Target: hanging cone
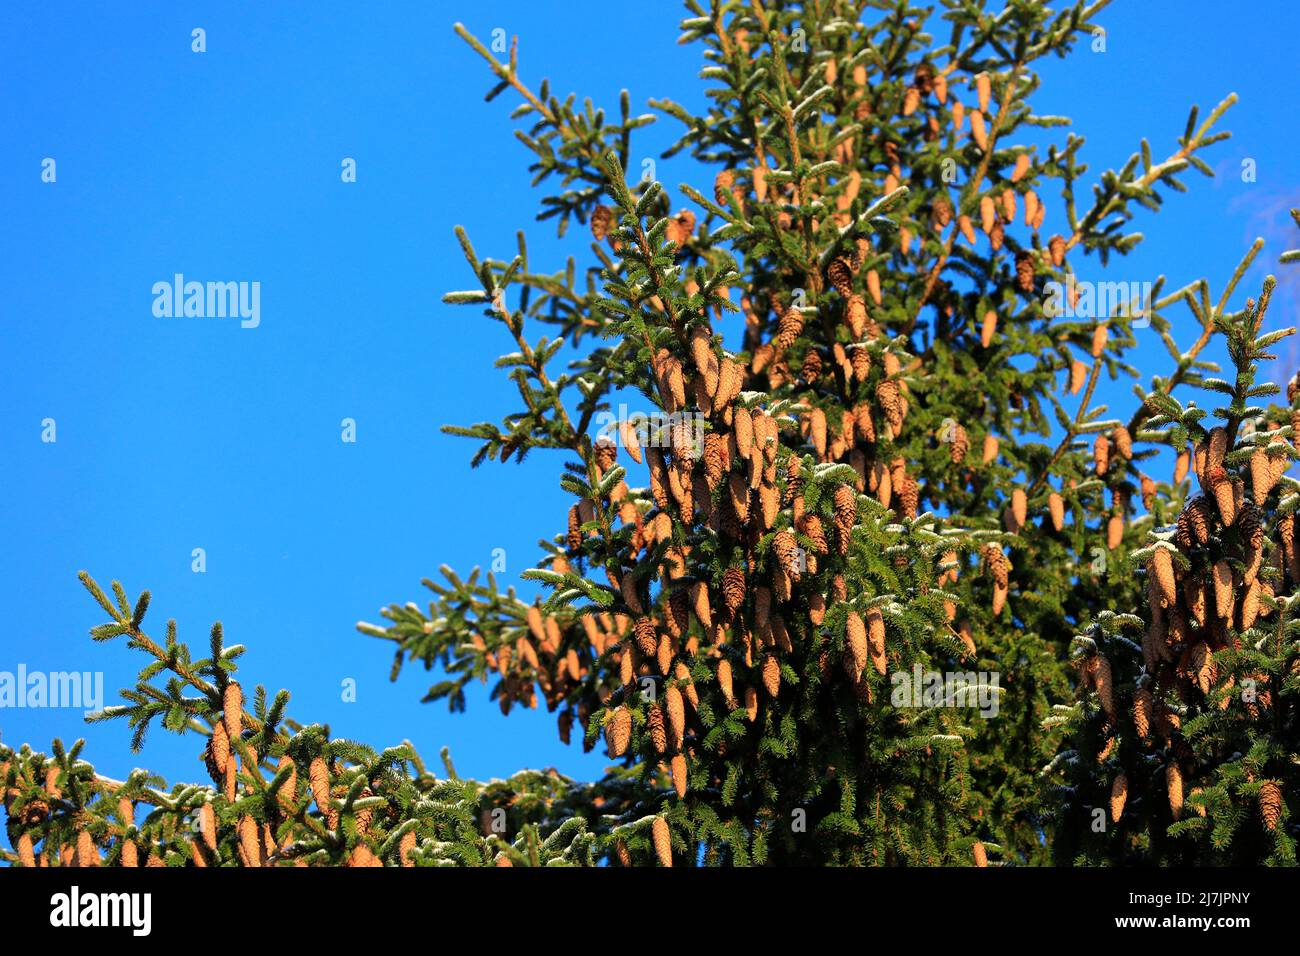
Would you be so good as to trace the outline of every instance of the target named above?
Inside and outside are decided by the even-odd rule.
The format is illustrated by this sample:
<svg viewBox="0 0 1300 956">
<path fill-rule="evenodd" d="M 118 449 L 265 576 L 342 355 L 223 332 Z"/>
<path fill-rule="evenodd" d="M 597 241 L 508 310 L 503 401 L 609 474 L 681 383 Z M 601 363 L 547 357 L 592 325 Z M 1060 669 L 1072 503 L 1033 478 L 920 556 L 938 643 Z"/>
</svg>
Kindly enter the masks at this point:
<svg viewBox="0 0 1300 956">
<path fill-rule="evenodd" d="M 990 310 L 985 313 L 982 321 L 981 330 L 981 343 L 982 347 L 987 349 L 992 342 L 997 330 L 998 317 L 995 311 Z"/>
<path fill-rule="evenodd" d="M 764 687 L 770 697 L 776 699 L 779 693 L 781 672 L 780 666 L 773 654 L 767 654 L 764 659 L 762 666 L 761 677 Z"/>
<path fill-rule="evenodd" d="M 1095 327 L 1092 338 L 1090 351 L 1093 358 L 1099 358 L 1104 351 L 1108 340 L 1108 328 L 1107 324 L 1103 323 Z"/>
<path fill-rule="evenodd" d="M 242 861 L 246 867 L 262 867 L 262 853 L 261 844 L 256 823 L 251 816 L 245 815 L 239 819 L 237 827 L 239 839 L 239 847 Z"/>
<path fill-rule="evenodd" d="M 678 753 L 673 756 L 670 762 L 670 774 L 674 788 L 679 798 L 684 798 L 687 792 L 688 777 L 686 760 L 682 754 Z"/>
<path fill-rule="evenodd" d="M 223 721 L 227 736 L 231 742 L 237 741 L 242 735 L 242 691 L 237 681 L 229 681 L 223 693 Z"/>
<path fill-rule="evenodd" d="M 1104 476 L 1109 469 L 1110 455 L 1110 440 L 1104 435 L 1100 434 L 1095 438 L 1093 452 L 1095 473 L 1099 476 Z"/>
<path fill-rule="evenodd" d="M 1172 557 L 1169 550 L 1163 547 L 1157 546 L 1151 556 L 1148 571 L 1155 579 L 1159 587 L 1159 591 L 1165 607 L 1173 607 L 1177 601 L 1177 597 Z"/>
<path fill-rule="evenodd" d="M 1233 574 L 1231 568 L 1226 560 L 1220 560 L 1214 564 L 1212 572 L 1216 612 L 1219 618 L 1230 619 L 1233 611 L 1234 601 Z"/>
<path fill-rule="evenodd" d="M 1049 494 L 1048 503 L 1050 516 L 1053 527 L 1058 532 L 1062 530 L 1064 521 L 1064 503 L 1063 499 L 1059 493 L 1053 491 Z"/>
<path fill-rule="evenodd" d="M 78 832 L 76 851 L 76 866 L 81 867 L 97 867 L 101 865 L 100 855 L 92 837 L 87 830 L 83 829 Z"/>
<path fill-rule="evenodd" d="M 338 813 L 330 804 L 331 797 L 330 790 L 330 776 L 326 762 L 320 757 L 315 757 L 309 765 L 309 782 L 312 795 L 318 809 L 326 819 L 330 829 L 336 829 L 338 820 Z"/>
<path fill-rule="evenodd" d="M 1281 791 L 1277 784 L 1271 781 L 1267 781 L 1261 785 L 1259 796 L 1259 802 L 1261 817 L 1266 829 L 1272 831 L 1276 829 L 1283 810 L 1283 799 Z"/>
<path fill-rule="evenodd" d="M 738 706 L 734 693 L 731 665 L 729 659 L 723 658 L 718 661 L 717 676 L 719 687 L 728 709 L 733 710 Z"/>
<path fill-rule="evenodd" d="M 1184 804 L 1183 779 L 1177 763 L 1171 762 L 1166 769 L 1167 790 L 1170 809 L 1174 819 L 1178 821 L 1181 817 Z"/>
<path fill-rule="evenodd" d="M 1149 739 L 1151 723 L 1154 712 L 1154 700 L 1150 692 L 1144 689 L 1139 689 L 1134 692 L 1133 707 L 1133 719 L 1135 728 L 1140 738 L 1144 740 Z"/>
<path fill-rule="evenodd" d="M 211 803 L 205 802 L 199 809 L 198 819 L 201 838 L 209 850 L 215 853 L 217 846 L 215 811 Z"/>
<path fill-rule="evenodd" d="M 846 639 L 854 676 L 860 675 L 867 665 L 869 657 L 869 648 L 867 630 L 861 617 L 853 610 L 847 613 L 846 624 Z"/>
<path fill-rule="evenodd" d="M 666 821 L 662 816 L 656 816 L 652 822 L 651 831 L 652 842 L 656 855 L 661 866 L 666 867 L 672 867 L 670 830 Z"/>
<path fill-rule="evenodd" d="M 1087 366 L 1082 362 L 1076 359 L 1071 362 L 1068 383 L 1068 390 L 1071 395 L 1077 394 L 1083 387 L 1086 381 L 1088 372 Z"/>
<path fill-rule="evenodd" d="M 629 743 L 632 725 L 632 720 L 629 710 L 621 706 L 609 712 L 606 717 L 605 730 L 606 743 L 611 757 L 618 757 L 624 754 Z"/>
<path fill-rule="evenodd" d="M 669 723 L 672 744 L 675 749 L 680 749 L 683 743 L 685 726 L 685 711 L 683 698 L 679 689 L 675 686 L 669 686 L 665 693 L 665 707 Z"/>
<path fill-rule="evenodd" d="M 1107 526 L 1107 549 L 1114 550 L 1122 543 L 1124 528 L 1124 519 L 1118 515 L 1113 515 L 1108 519 Z"/>
<path fill-rule="evenodd" d="M 1115 776 L 1112 786 L 1110 800 L 1110 810 L 1112 822 L 1118 822 L 1122 815 L 1127 798 L 1128 782 L 1125 774 L 1121 772 Z"/>
<path fill-rule="evenodd" d="M 972 845 L 972 854 L 974 866 L 978 868 L 988 866 L 987 853 L 984 844 L 980 841 L 975 841 Z"/>
<path fill-rule="evenodd" d="M 1092 675 L 1093 685 L 1098 695 L 1099 702 L 1103 710 L 1108 716 L 1114 718 L 1115 712 L 1112 671 L 1108 660 L 1103 654 L 1098 654 L 1094 659 L 1095 670 Z"/>
<path fill-rule="evenodd" d="M 1252 453 L 1250 461 L 1250 472 L 1252 484 L 1252 493 L 1254 501 L 1258 504 L 1263 504 L 1276 482 L 1272 463 L 1264 449 L 1257 447 Z"/>
<path fill-rule="evenodd" d="M 997 459 L 999 451 L 999 442 L 997 438 L 991 434 L 987 434 L 983 439 L 982 454 L 982 463 L 987 464 L 991 463 Z"/>
</svg>

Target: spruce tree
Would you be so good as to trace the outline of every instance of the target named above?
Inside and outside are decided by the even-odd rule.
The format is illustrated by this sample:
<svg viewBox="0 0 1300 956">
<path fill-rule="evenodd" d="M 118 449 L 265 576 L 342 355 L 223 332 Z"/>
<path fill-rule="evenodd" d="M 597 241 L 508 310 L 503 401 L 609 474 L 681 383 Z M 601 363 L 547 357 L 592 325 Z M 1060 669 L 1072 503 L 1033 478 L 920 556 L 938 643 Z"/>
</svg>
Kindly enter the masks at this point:
<svg viewBox="0 0 1300 956">
<path fill-rule="evenodd" d="M 1214 306 L 1203 283 L 1099 310 L 1076 299 L 1075 267 L 1124 255 L 1142 239 L 1128 224 L 1201 171 L 1231 96 L 1202 119 L 1196 109 L 1162 161 L 1147 142 L 1087 194 L 1082 139 L 1031 108 L 1039 62 L 1089 36 L 1105 0 L 1053 11 L 1038 3 L 944 2 L 941 19 L 905 2 L 688 2 L 681 40 L 701 46 L 709 107 L 699 116 L 666 99 L 637 116 L 625 92 L 615 115 L 525 80 L 513 49 L 504 63 L 458 24 L 493 76 L 488 97 L 511 96 L 543 210 L 575 248 L 561 269 L 534 266 L 522 231 L 510 257 L 479 256 L 464 228 L 455 232 L 476 286 L 444 297 L 503 326 L 511 351 L 497 362 L 520 396 L 503 421 L 446 427 L 478 442 L 471 462 L 520 462 L 539 449 L 573 501 L 542 533 L 531 602 L 485 573 L 443 568 L 426 607 L 398 602 L 362 633 L 395 642 L 394 676 L 409 661 L 443 672 L 425 697 L 465 710 L 467 684 L 484 681 L 503 712 L 546 704 L 565 743 L 606 751 L 613 765 L 591 785 L 531 772 L 488 786 L 428 772 L 408 744 L 379 753 L 284 717 L 288 695 L 232 698 L 236 655 L 215 627 L 210 657 L 195 662 L 171 629 L 161 646 L 139 630 L 144 607 L 86 584 L 112 619 L 94 637 L 124 637 L 153 659 L 120 709 L 141 741 L 150 722 L 207 736 L 212 787 L 104 781 L 72 751 L 0 753 L 16 855 L 56 865 L 85 838 L 113 862 L 199 863 L 509 863 L 966 865 L 1292 858 L 1284 800 L 1295 754 L 1285 603 L 1295 483 L 1274 478 L 1264 501 L 1248 493 L 1260 540 L 1197 504 L 1206 536 L 1184 520 L 1191 442 L 1213 487 L 1251 488 L 1252 459 L 1289 460 L 1290 414 L 1255 410 L 1254 366 L 1275 338 L 1258 330 L 1268 293 L 1240 313 L 1227 308 L 1250 257 Z M 1175 583 L 1213 578 L 1273 615 L 1268 633 L 1232 616 L 1204 640 L 1153 642 L 1146 661 L 1135 639 L 1153 578 L 1130 568 L 1169 562 Z M 662 118 L 683 128 L 667 155 L 689 154 L 700 174 L 674 191 L 651 178 L 629 183 L 637 130 Z M 1117 416 L 1095 401 L 1101 379 L 1142 378 L 1123 358 L 1148 325 L 1168 344 L 1174 367 Z M 918 701 L 905 694 L 915 673 L 999 675 L 996 719 L 960 691 Z M 1178 386 L 1229 390 L 1219 439 L 1173 394 Z M 1191 781 L 1185 803 L 1208 814 L 1163 818 L 1153 794 L 1174 766 Z M 1200 355 L 1217 331 L 1240 359 L 1235 383 L 1218 383 Z M 1117 712 L 1138 689 L 1150 694 L 1160 751 Z M 1117 825 L 1088 829 L 1122 767 L 1132 796 Z M 1203 333 L 1185 352 L 1165 311 L 1189 303 Z M 1251 707 L 1201 708 L 1226 681 L 1256 691 Z M 1174 633 L 1181 605 L 1164 593 L 1146 632 Z M 1182 450 L 1172 482 L 1150 475 L 1159 448 Z M 156 807 L 138 826 L 115 803 L 125 798 Z M 620 403 L 645 415 L 618 421 Z"/>
</svg>

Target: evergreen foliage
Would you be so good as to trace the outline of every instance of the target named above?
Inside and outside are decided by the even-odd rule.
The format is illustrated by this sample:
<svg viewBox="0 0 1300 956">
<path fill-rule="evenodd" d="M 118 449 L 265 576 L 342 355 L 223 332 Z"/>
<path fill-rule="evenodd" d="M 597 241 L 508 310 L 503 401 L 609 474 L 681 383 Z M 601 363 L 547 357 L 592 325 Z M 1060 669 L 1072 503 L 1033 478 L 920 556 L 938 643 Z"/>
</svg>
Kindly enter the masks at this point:
<svg viewBox="0 0 1300 956">
<path fill-rule="evenodd" d="M 700 116 L 666 99 L 636 117 L 624 92 L 617 116 L 524 82 L 513 49 L 505 63 L 457 24 L 496 79 L 488 98 L 513 92 L 545 218 L 591 235 L 558 272 L 534 271 L 522 232 L 510 259 L 480 258 L 464 229 L 456 233 L 477 287 L 445 296 L 503 324 L 515 350 L 498 360 L 521 402 L 503 421 L 446 427 L 477 442 L 472 461 L 522 462 L 534 448 L 554 452 L 573 507 L 528 577 L 543 588 L 531 604 L 487 574 L 443 568 L 426 607 L 396 603 L 360 632 L 395 643 L 394 675 L 410 661 L 441 671 L 425 698 L 463 711 L 469 682 L 487 682 L 502 711 L 547 704 L 564 742 L 608 751 L 611 769 L 589 786 L 537 772 L 485 785 L 428 772 L 408 743 L 380 753 L 286 718 L 287 693 L 231 702 L 236 656 L 214 626 L 210 657 L 194 661 L 171 627 L 162 646 L 140 631 L 148 592 L 134 608 L 82 578 L 111 619 L 93 637 L 124 638 L 153 659 L 106 719 L 127 718 L 139 747 L 149 724 L 207 735 L 212 786 L 163 786 L 144 774 L 109 782 L 56 741 L 53 755 L 2 751 L 10 834 L 19 855 L 57 866 L 84 852 L 142 864 L 800 864 L 1295 863 L 1296 655 L 1290 589 L 1300 578 L 1293 528 L 1300 484 L 1282 472 L 1296 455 L 1297 388 L 1283 407 L 1252 404 L 1278 391 L 1255 380 L 1279 333 L 1260 331 L 1272 286 L 1238 312 L 1229 301 L 1263 244 L 1251 248 L 1215 302 L 1204 280 L 1170 292 L 1159 278 L 1148 302 L 1074 302 L 1076 267 L 1125 255 L 1143 238 L 1130 225 L 1205 164 L 1231 95 L 1202 119 L 1195 108 L 1162 162 L 1148 143 L 1086 190 L 1083 139 L 1032 109 L 1037 63 L 1088 37 L 1106 0 L 1065 6 L 943 0 L 941 19 L 902 0 L 688 3 L 681 40 L 701 46 L 709 107 Z M 717 178 L 680 185 L 681 207 L 657 180 L 628 183 L 635 131 L 662 117 L 683 127 L 675 146 Z M 900 678 L 926 672 L 999 675 L 996 718 L 968 698 L 912 705 L 898 697 Z M 1124 357 L 1148 327 L 1166 343 L 1173 369 L 1146 384 Z M 1101 378 L 1134 380 L 1134 405 L 1115 413 L 1093 401 Z M 619 401 L 662 417 L 663 427 L 606 426 Z M 1236 376 L 1225 382 L 1201 355 L 1216 335 L 1226 340 Z M 1198 335 L 1184 350 L 1168 312 L 1188 307 Z M 1227 405 L 1208 411 L 1179 396 L 1191 388 L 1227 395 Z M 1179 457 L 1169 482 L 1148 473 L 1165 446 Z M 138 801 L 154 807 L 138 824 L 125 809 Z M 1187 474 L 1193 461 L 1203 494 L 1192 499 Z M 213 756 L 225 728 L 231 756 Z"/>
</svg>

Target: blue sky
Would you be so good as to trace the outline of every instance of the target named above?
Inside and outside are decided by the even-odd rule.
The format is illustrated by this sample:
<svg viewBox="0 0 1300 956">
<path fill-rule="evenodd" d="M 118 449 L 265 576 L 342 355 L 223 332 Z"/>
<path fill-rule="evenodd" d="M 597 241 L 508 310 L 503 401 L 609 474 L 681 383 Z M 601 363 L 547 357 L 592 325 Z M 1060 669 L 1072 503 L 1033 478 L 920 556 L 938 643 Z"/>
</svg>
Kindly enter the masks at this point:
<svg viewBox="0 0 1300 956">
<path fill-rule="evenodd" d="M 139 656 L 86 637 L 99 612 L 75 580 L 78 569 L 153 591 L 152 632 L 175 616 L 182 637 L 202 649 L 212 620 L 223 620 L 229 642 L 247 644 L 241 678 L 292 691 L 291 714 L 380 746 L 410 737 L 431 761 L 448 744 L 461 772 L 483 778 L 546 764 L 583 778 L 599 774 L 602 758 L 560 745 L 547 712 L 501 714 L 479 690 L 464 716 L 418 702 L 431 677 L 415 669 L 389 684 L 390 646 L 354 631 L 389 601 L 425 600 L 418 582 L 444 562 L 464 571 L 506 549 L 506 584 L 537 559 L 536 540 L 562 529 L 566 500 L 557 483 L 559 459 L 536 454 L 523 466 L 468 468 L 473 444 L 438 433 L 441 422 L 467 423 L 511 411 L 514 390 L 490 365 L 512 343 L 476 310 L 441 305 L 441 292 L 474 286 L 451 231 L 464 223 L 482 256 L 509 257 L 517 228 L 527 229 L 534 266 L 549 269 L 587 248 L 584 235 L 557 242 L 553 224 L 532 222 L 541 196 L 529 188 L 528 153 L 510 132 L 511 95 L 485 105 L 488 71 L 450 29 L 460 19 L 486 40 L 495 27 L 519 36 L 523 74 L 614 110 L 625 85 L 637 110 L 657 95 L 699 106 L 698 48 L 676 46 L 677 4 L 462 2 L 259 4 L 249 3 L 7 4 L 0 14 L 0 379 L 0 580 L 9 610 L 0 638 L 0 671 L 104 671 L 106 695 L 133 684 Z M 1206 110 L 1232 90 L 1242 97 L 1223 123 L 1235 136 L 1208 154 L 1221 178 L 1190 177 L 1191 190 L 1135 224 L 1148 237 L 1135 254 L 1112 265 L 1108 278 L 1145 282 L 1167 273 L 1171 289 L 1205 274 L 1217 289 L 1256 234 L 1270 242 L 1247 287 L 1252 291 L 1283 249 L 1300 245 L 1284 210 L 1300 203 L 1300 79 L 1292 45 L 1300 15 L 1288 0 L 1252 4 L 1249 22 L 1212 3 L 1120 2 L 1102 16 L 1107 49 L 1045 64 L 1037 112 L 1072 116 L 1094 173 L 1123 163 L 1145 134 L 1159 158 L 1173 149 L 1192 102 Z M 85 726 L 76 710 L 0 709 L 0 734 L 7 745 L 89 737 L 88 758 L 110 776 L 144 765 L 175 779 L 199 779 L 198 739 L 154 732 L 141 755 L 130 754 L 125 726 Z M 261 325 L 242 330 L 235 320 L 155 319 L 151 287 L 179 272 L 192 279 L 261 282 Z M 709 186 L 713 177 L 681 158 L 657 164 L 662 181 Z M 656 157 L 678 131 L 664 120 L 633 142 L 634 156 Z M 1163 349 L 1150 331 L 1133 358 L 1147 376 L 1168 370 Z M 1295 293 L 1280 300 L 1270 326 L 1295 322 Z M 357 183 L 340 182 L 343 158 L 357 160 Z M 192 549 L 206 549 L 207 572 L 191 572 Z M 1131 409 L 1128 384 L 1102 395 Z M 44 158 L 56 159 L 57 182 L 40 181 Z M 193 28 L 206 30 L 207 52 L 191 52 Z M 341 441 L 342 419 L 356 420 L 357 442 Z M 342 702 L 341 683 L 356 680 L 358 702 Z M 41 442 L 45 418 L 56 420 L 57 442 Z M 1256 161 L 1257 181 L 1241 181 L 1242 160 Z M 1195 336 L 1186 316 L 1174 310 L 1185 342 Z M 1054 204 L 1045 229 L 1064 219 Z"/>
</svg>

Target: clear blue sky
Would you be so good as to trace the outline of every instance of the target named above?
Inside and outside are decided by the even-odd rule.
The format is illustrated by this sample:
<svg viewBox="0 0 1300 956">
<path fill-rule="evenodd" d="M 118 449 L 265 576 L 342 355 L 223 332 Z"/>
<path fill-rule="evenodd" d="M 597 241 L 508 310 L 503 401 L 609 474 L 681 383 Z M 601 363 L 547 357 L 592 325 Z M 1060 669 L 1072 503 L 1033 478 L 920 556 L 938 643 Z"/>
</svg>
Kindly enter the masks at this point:
<svg viewBox="0 0 1300 956">
<path fill-rule="evenodd" d="M 511 410 L 514 390 L 489 366 L 511 344 L 477 310 L 442 306 L 441 292 L 474 286 L 451 232 L 465 223 L 482 255 L 510 256 L 516 228 L 528 229 L 535 266 L 561 268 L 566 248 L 582 254 L 585 237 L 557 243 L 552 223 L 535 224 L 525 148 L 510 133 L 511 95 L 486 105 L 487 69 L 450 29 L 458 18 L 486 40 L 495 27 L 520 36 L 522 73 L 616 110 L 618 89 L 628 86 L 637 109 L 655 95 L 699 105 L 698 48 L 676 46 L 676 3 L 477 2 L 6 4 L 0 14 L 0 577 L 8 610 L 0 638 L 0 669 L 104 671 L 107 696 L 133 683 L 139 656 L 86 637 L 100 613 L 75 580 L 77 569 L 154 591 L 153 632 L 174 615 L 183 637 L 202 649 L 212 620 L 223 620 L 229 641 L 247 644 L 241 677 L 293 692 L 291 714 L 380 746 L 409 736 L 431 760 L 448 744 L 462 772 L 484 778 L 544 764 L 583 778 L 598 774 L 602 759 L 558 744 L 552 714 L 515 712 L 507 719 L 477 691 L 465 716 L 418 702 L 431 677 L 415 669 L 389 684 L 390 645 L 357 634 L 353 625 L 391 601 L 424 600 L 418 580 L 446 562 L 464 571 L 506 548 L 509 582 L 536 559 L 535 540 L 561 530 L 567 501 L 557 485 L 558 459 L 535 454 L 525 466 L 468 468 L 472 444 L 438 433 L 441 422 L 467 423 Z M 1108 48 L 1048 63 L 1037 112 L 1071 115 L 1095 172 L 1122 163 L 1145 134 L 1160 158 L 1171 150 L 1193 102 L 1207 109 L 1234 89 L 1243 99 L 1225 119 L 1235 136 L 1207 156 L 1222 178 L 1191 177 L 1192 190 L 1136 224 L 1148 237 L 1137 253 L 1112 265 L 1109 278 L 1143 282 L 1168 273 L 1172 289 L 1204 273 L 1219 286 L 1255 234 L 1268 236 L 1267 264 L 1253 271 L 1252 290 L 1283 248 L 1300 245 L 1284 211 L 1300 202 L 1300 80 L 1293 46 L 1300 20 L 1291 0 L 1262 2 L 1238 19 L 1218 3 L 1120 2 L 1103 16 Z M 112 776 L 144 765 L 175 779 L 199 779 L 198 740 L 154 732 L 141 755 L 131 755 L 124 725 L 85 726 L 75 710 L 0 710 L 0 733 L 7 745 L 89 737 L 87 757 Z M 231 320 L 155 319 L 151 286 L 179 272 L 193 279 L 261 282 L 261 327 L 245 330 Z M 633 144 L 635 156 L 657 156 L 678 130 L 664 120 Z M 665 184 L 712 182 L 681 159 L 658 164 Z M 1148 376 L 1169 366 L 1152 332 L 1135 358 Z M 1280 301 L 1271 325 L 1295 321 L 1295 294 Z M 342 158 L 356 158 L 358 183 L 340 182 Z M 192 28 L 206 29 L 207 53 L 190 52 Z M 359 702 L 341 702 L 343 679 L 357 680 Z M 344 417 L 356 419 L 357 443 L 339 440 Z M 41 182 L 43 158 L 57 160 L 57 183 Z M 57 420 L 57 443 L 40 441 L 44 418 Z M 207 573 L 191 572 L 193 548 L 206 549 Z M 1257 161 L 1257 182 L 1241 182 L 1242 159 Z"/>
</svg>

